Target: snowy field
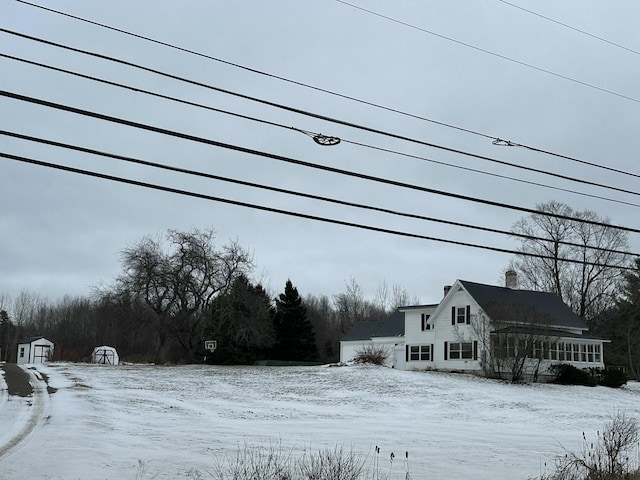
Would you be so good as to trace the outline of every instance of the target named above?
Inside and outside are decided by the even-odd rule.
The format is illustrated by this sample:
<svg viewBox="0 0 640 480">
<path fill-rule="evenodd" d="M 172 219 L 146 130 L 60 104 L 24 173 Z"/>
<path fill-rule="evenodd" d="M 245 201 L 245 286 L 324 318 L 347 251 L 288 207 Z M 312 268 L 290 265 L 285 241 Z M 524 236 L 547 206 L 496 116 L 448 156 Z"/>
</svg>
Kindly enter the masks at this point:
<svg viewBox="0 0 640 480">
<path fill-rule="evenodd" d="M 0 479 L 137 479 L 139 460 L 146 466 L 145 479 L 185 479 L 187 470 L 196 468 L 206 475 L 217 456 L 232 454 L 245 444 L 270 446 L 278 443 L 295 453 L 327 447 L 345 446 L 373 460 L 375 446 L 380 446 L 379 469 L 386 474 L 391 467 L 392 478 L 405 478 L 404 456 L 409 452 L 409 470 L 413 480 L 464 478 L 500 480 L 526 479 L 550 470 L 553 456 L 564 448 L 579 449 L 583 431 L 592 438 L 613 411 L 623 410 L 628 414 L 640 416 L 640 385 L 634 382 L 622 389 L 508 384 L 462 375 L 427 372 L 408 372 L 376 367 L 298 367 L 126 366 L 113 367 L 63 363 L 31 367 L 37 389 L 33 398 L 9 397 L 0 376 Z M 391 451 L 397 456 L 392 466 L 388 459 Z M 58 390 L 47 394 L 44 383 Z"/>
</svg>

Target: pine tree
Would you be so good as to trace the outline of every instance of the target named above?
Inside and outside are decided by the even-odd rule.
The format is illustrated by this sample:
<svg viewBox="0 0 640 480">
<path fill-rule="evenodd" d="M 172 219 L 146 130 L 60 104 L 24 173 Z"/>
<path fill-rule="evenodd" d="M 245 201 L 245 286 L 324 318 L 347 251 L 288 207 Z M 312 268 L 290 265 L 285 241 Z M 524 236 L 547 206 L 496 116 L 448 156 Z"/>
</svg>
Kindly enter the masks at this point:
<svg viewBox="0 0 640 480">
<path fill-rule="evenodd" d="M 318 360 L 318 354 L 313 327 L 307 318 L 307 313 L 297 289 L 290 280 L 287 280 L 284 292 L 275 299 L 275 305 L 274 325 L 276 340 L 273 356 L 275 360 L 300 361 L 314 361 Z"/>
</svg>

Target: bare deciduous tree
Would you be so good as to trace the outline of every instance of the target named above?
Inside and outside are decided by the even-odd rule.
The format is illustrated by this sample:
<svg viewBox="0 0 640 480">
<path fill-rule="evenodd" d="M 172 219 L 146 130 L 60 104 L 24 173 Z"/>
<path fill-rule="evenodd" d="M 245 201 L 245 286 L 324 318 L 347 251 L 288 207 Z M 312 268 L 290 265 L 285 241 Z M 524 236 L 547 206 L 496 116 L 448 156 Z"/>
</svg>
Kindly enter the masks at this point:
<svg viewBox="0 0 640 480">
<path fill-rule="evenodd" d="M 488 306 L 486 312 L 481 311 L 470 319 L 470 331 L 464 327 L 460 328 L 456 325 L 460 341 L 471 341 L 465 337 L 465 332 L 472 334 L 470 338 L 479 339 L 481 354 L 478 359 L 483 369 L 489 376 L 506 379 L 515 382 L 523 381 L 527 377 L 536 382 L 540 374 L 540 367 L 553 341 L 549 329 L 550 320 L 548 316 L 540 313 L 529 305 L 495 303 Z"/>
<path fill-rule="evenodd" d="M 213 246 L 214 232 L 194 230 L 188 232 L 168 231 L 165 236 L 166 247 L 160 238 L 146 237 L 122 252 L 122 266 L 125 273 L 118 279 L 116 288 L 125 290 L 142 300 L 155 314 L 158 339 L 157 363 L 163 363 L 168 339 L 175 339 L 180 344 L 188 361 L 192 361 L 202 338 L 205 310 L 216 296 L 227 291 L 238 276 L 246 274 L 254 267 L 250 255 L 234 241 L 218 250 Z"/>
<path fill-rule="evenodd" d="M 374 303 L 380 310 L 389 313 L 395 311 L 398 307 L 410 305 L 418 303 L 418 299 L 414 296 L 412 297 L 405 288 L 395 283 L 390 289 L 387 283 L 383 281 L 376 291 L 376 297 Z"/>
<path fill-rule="evenodd" d="M 542 257 L 519 255 L 511 266 L 517 271 L 521 286 L 526 289 L 552 292 L 557 294 L 580 316 L 591 322 L 606 309 L 612 306 L 621 278 L 620 267 L 628 264 L 628 240 L 625 232 L 608 225 L 610 221 L 589 210 L 577 212 L 567 205 L 559 202 L 553 201 L 536 206 L 541 212 L 603 224 L 599 225 L 560 218 L 543 214 L 533 214 L 520 220 L 512 227 L 512 231 L 518 234 L 521 243 L 519 250 L 524 253 L 538 255 Z M 568 262 L 563 260 L 569 259 L 577 262 Z"/>
</svg>

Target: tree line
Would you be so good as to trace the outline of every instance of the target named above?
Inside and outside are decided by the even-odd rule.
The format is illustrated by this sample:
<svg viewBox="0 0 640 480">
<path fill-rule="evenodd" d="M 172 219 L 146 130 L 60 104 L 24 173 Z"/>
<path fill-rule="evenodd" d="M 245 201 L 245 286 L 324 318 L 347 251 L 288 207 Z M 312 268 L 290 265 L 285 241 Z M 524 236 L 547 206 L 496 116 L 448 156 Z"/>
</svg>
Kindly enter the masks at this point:
<svg viewBox="0 0 640 480">
<path fill-rule="evenodd" d="M 248 252 L 235 242 L 216 247 L 214 232 L 195 230 L 187 232 L 169 231 L 162 236 L 148 236 L 121 251 L 122 272 L 110 285 L 99 288 L 89 297 L 65 297 L 55 302 L 48 301 L 34 293 L 23 291 L 15 300 L 0 294 L 0 360 L 14 361 L 18 342 L 27 337 L 41 335 L 51 339 L 56 343 L 54 358 L 69 361 L 88 360 L 94 346 L 107 345 L 116 347 L 123 361 L 165 363 L 170 362 L 191 363 L 204 361 L 225 364 L 247 364 L 262 360 L 335 362 L 339 360 L 339 341 L 355 321 L 381 321 L 396 307 L 409 301 L 406 291 L 396 285 L 391 289 L 382 283 L 375 302 L 367 301 L 355 279 L 351 279 L 343 293 L 331 296 L 301 296 L 291 280 L 286 281 L 283 292 L 277 295 L 270 293 L 258 282 L 251 279 L 255 263 Z M 204 350 L 204 340 L 216 340 L 217 348 L 213 354 Z"/>
<path fill-rule="evenodd" d="M 332 362 L 339 360 L 339 341 L 355 322 L 383 320 L 399 306 L 418 303 L 401 286 L 380 285 L 374 301 L 366 300 L 355 278 L 349 279 L 344 292 L 330 296 L 300 295 L 292 280 L 287 281 L 282 292 L 276 295 L 252 278 L 255 266 L 251 255 L 235 241 L 217 247 L 213 230 L 193 230 L 187 232 L 169 231 L 161 236 L 148 236 L 122 250 L 121 257 L 122 272 L 111 284 L 96 290 L 91 297 L 65 297 L 53 303 L 27 291 L 12 299 L 0 292 L 0 359 L 15 360 L 16 343 L 22 338 L 34 335 L 44 335 L 56 343 L 56 358 L 63 360 L 86 360 L 95 345 L 115 345 L 124 360 L 157 362 L 199 362 L 206 356 L 209 361 L 219 363 L 250 363 L 263 359 Z M 559 201 L 537 205 L 538 212 L 523 218 L 512 226 L 512 234 L 520 243 L 519 252 L 506 268 L 518 272 L 519 288 L 557 293 L 589 325 L 591 333 L 611 340 L 604 350 L 607 364 L 625 365 L 633 376 L 640 374 L 640 260 L 629 253 L 627 234 L 593 211 L 576 211 Z M 218 348 L 211 356 L 204 349 L 205 339 L 217 340 Z"/>
</svg>

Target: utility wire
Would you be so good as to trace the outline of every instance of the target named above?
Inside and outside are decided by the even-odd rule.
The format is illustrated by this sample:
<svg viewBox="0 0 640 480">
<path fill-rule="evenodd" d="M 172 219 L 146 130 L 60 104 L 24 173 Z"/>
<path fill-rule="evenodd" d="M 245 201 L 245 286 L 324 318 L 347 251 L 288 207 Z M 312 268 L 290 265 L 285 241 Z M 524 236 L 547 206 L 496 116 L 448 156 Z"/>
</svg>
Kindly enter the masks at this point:
<svg viewBox="0 0 640 480">
<path fill-rule="evenodd" d="M 339 174 L 366 180 L 443 196 L 532 214 L 556 218 L 629 232 L 640 233 L 640 229 L 622 226 L 596 221 L 546 212 L 519 206 L 452 193 L 417 185 L 413 185 L 388 179 L 316 164 L 292 158 L 235 145 L 149 125 L 56 103 L 3 90 L 0 90 L 0 96 L 13 99 L 93 118 L 169 136 L 253 155 Z"/>
<path fill-rule="evenodd" d="M 543 19 L 569 29 L 619 48 L 640 56 L 640 51 L 638 51 L 607 39 L 570 25 L 541 14 L 505 0 L 497 0 L 505 4 Z"/>
<path fill-rule="evenodd" d="M 6 29 L 0 27 L 0 31 L 9 34 L 91 56 L 148 72 L 208 89 L 294 113 L 384 136 L 417 144 L 494 163 L 575 182 L 599 187 L 633 195 L 640 195 L 640 193 L 573 177 L 500 160 L 494 158 L 460 150 L 377 129 L 316 113 L 254 97 L 182 77 L 109 56 L 72 47 Z"/>
<path fill-rule="evenodd" d="M 313 137 L 319 134 L 294 127 L 210 106 L 151 91 L 77 72 L 6 54 L 0 52 L 0 57 L 78 77 L 143 94 L 227 115 L 272 126 L 309 134 Z M 358 146 L 441 165 L 462 170 L 531 185 L 607 201 L 640 208 L 640 204 L 625 201 L 555 186 L 472 168 L 432 159 L 422 156 L 410 154 L 341 138 L 342 142 Z"/>
<path fill-rule="evenodd" d="M 0 157 L 12 160 L 83 175 L 141 187 L 202 199 L 255 209 L 263 211 L 312 220 L 400 236 L 426 240 L 498 252 L 552 260 L 556 260 L 552 257 L 544 255 L 484 245 L 445 239 L 361 224 L 285 210 L 228 199 L 160 185 L 143 182 L 72 167 L 55 164 L 21 156 L 0 152 Z M 612 265 L 566 258 L 560 258 L 559 261 L 606 268 L 617 268 L 631 271 L 636 269 L 629 267 Z"/>
<path fill-rule="evenodd" d="M 533 69 L 580 85 L 584 86 L 640 104 L 640 99 L 623 94 L 565 75 L 522 61 L 458 40 L 426 29 L 415 25 L 369 9 L 352 4 L 343 0 L 335 0 L 337 2 L 377 17 L 414 29 L 477 51 Z"/>
<path fill-rule="evenodd" d="M 242 65 L 209 55 L 138 34 L 47 7 L 23 0 L 15 0 L 21 3 L 60 15 L 107 29 L 176 50 L 204 58 L 253 73 L 271 78 L 359 103 L 379 109 L 449 128 L 493 140 L 495 145 L 520 147 L 538 153 L 556 157 L 597 168 L 621 174 L 640 178 L 640 174 L 633 173 L 588 161 L 515 142 L 502 139 L 498 137 L 432 119 L 347 95 L 280 76 Z"/>
<path fill-rule="evenodd" d="M 183 168 L 97 150 L 79 146 L 4 130 L 0 130 L 0 135 L 80 152 L 160 169 L 249 187 L 264 190 L 351 207 L 384 213 L 392 215 L 454 226 L 493 233 L 530 240 L 545 242 L 552 241 L 548 238 L 497 229 L 476 225 L 446 220 L 422 215 L 407 213 L 380 207 L 376 207 L 322 196 L 245 181 Z M 557 241 L 561 244 L 574 247 L 626 255 L 640 256 L 640 254 L 596 246 L 585 245 L 566 241 Z"/>
<path fill-rule="evenodd" d="M 410 154 L 354 141 L 342 138 L 343 142 L 383 152 L 420 160 L 449 167 L 493 177 L 554 190 L 606 201 L 634 207 L 640 207 L 640 204 L 611 198 L 550 185 L 500 174 L 494 173 L 441 161 L 428 158 L 423 156 Z"/>
</svg>

